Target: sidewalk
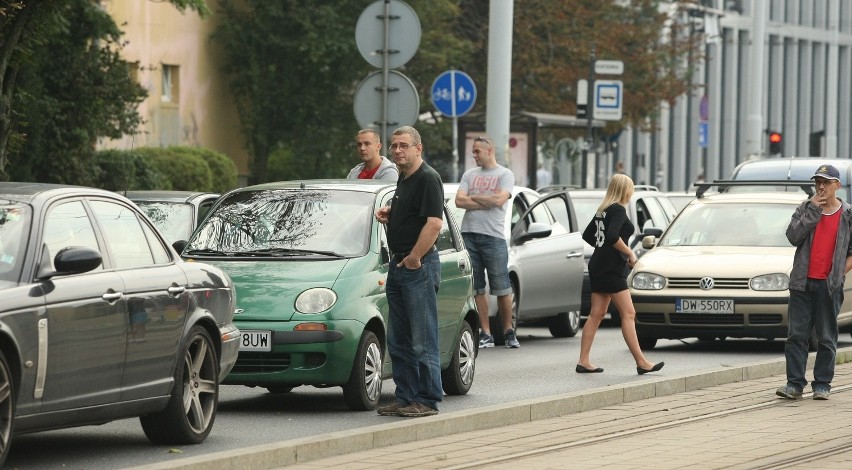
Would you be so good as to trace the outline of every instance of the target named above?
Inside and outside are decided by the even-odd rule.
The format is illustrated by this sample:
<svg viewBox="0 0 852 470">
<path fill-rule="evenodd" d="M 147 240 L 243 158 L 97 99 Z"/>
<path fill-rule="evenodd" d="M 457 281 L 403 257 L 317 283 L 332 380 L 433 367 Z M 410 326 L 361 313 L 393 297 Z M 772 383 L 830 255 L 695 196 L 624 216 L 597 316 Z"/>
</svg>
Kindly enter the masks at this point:
<svg viewBox="0 0 852 470">
<path fill-rule="evenodd" d="M 786 382 L 783 359 L 701 373 L 693 376 L 661 377 L 643 383 L 609 387 L 480 409 L 413 419 L 392 418 L 389 424 L 205 456 L 138 468 L 293 468 L 297 469 L 438 468 L 445 469 L 515 467 L 524 468 L 608 468 L 623 469 L 728 468 L 852 468 L 852 348 L 838 349 L 838 364 L 829 401 L 813 401 L 807 388 L 804 400 L 790 401 L 775 397 L 774 390 Z M 814 356 L 810 354 L 808 372 L 810 377 Z"/>
</svg>

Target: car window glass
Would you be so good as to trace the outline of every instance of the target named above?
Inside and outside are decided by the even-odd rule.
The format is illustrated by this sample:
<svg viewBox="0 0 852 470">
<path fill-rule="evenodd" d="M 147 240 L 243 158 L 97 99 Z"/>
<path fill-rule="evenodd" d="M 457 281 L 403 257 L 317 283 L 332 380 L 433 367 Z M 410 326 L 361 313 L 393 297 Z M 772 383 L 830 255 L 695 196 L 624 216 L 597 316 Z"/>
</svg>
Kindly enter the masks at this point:
<svg viewBox="0 0 852 470">
<path fill-rule="evenodd" d="M 51 265 L 51 269 L 55 269 L 53 262 L 55 256 L 61 249 L 70 246 L 81 246 L 100 251 L 90 219 L 81 201 L 77 200 L 56 205 L 50 209 L 47 215 L 42 240 L 47 247 Z M 104 269 L 102 264 L 99 269 Z"/>
<path fill-rule="evenodd" d="M 193 229 L 193 222 L 192 215 L 193 209 L 190 204 L 167 202 L 148 202 L 138 201 L 136 203 L 139 207 L 150 219 L 167 240 L 171 242 L 188 239 Z"/>
<path fill-rule="evenodd" d="M 650 214 L 647 208 L 645 203 L 641 198 L 635 201 L 636 215 L 635 225 L 637 230 L 641 231 L 642 227 L 644 227 L 646 221 L 650 220 Z"/>
<path fill-rule="evenodd" d="M 670 223 L 677 215 L 679 208 L 675 206 L 673 202 L 667 197 L 655 198 L 662 208 L 666 216 L 666 224 Z"/>
<path fill-rule="evenodd" d="M 448 220 L 448 215 L 445 210 L 445 216 L 443 217 L 442 226 L 436 241 L 436 245 L 439 252 L 451 251 L 455 251 L 455 245 L 452 232 Z"/>
<path fill-rule="evenodd" d="M 651 197 L 641 199 L 646 205 L 647 213 L 654 227 L 664 229 L 668 224 L 668 218 L 659 203 L 660 198 Z M 644 230 L 646 225 L 639 226 L 640 230 Z"/>
<path fill-rule="evenodd" d="M 168 249 L 164 247 L 160 239 L 148 225 L 140 221 L 144 233 L 154 259 L 154 264 L 166 264 L 172 261 L 169 254 Z"/>
<path fill-rule="evenodd" d="M 566 231 L 572 231 L 569 210 L 567 206 L 567 201 L 561 197 L 552 197 L 544 201 L 551 213 L 558 223 L 559 223 L 564 227 Z"/>
<path fill-rule="evenodd" d="M 132 210 L 122 205 L 105 201 L 91 201 L 90 204 L 97 220 L 102 229 L 116 266 L 121 269 L 150 265 L 154 264 L 154 258 L 139 220 Z"/>
<path fill-rule="evenodd" d="M 203 202 L 199 205 L 198 209 L 198 213 L 196 223 L 197 224 L 204 220 L 204 219 L 211 209 L 215 202 L 215 199 L 211 199 Z"/>
<path fill-rule="evenodd" d="M 573 196 L 572 201 L 576 212 L 577 222 L 582 231 L 592 220 L 597 209 L 601 202 L 601 200 L 584 197 L 579 198 Z"/>
<path fill-rule="evenodd" d="M 511 229 L 513 232 L 515 228 L 520 219 L 521 216 L 525 210 L 523 203 L 520 197 L 513 198 L 511 220 Z"/>
<path fill-rule="evenodd" d="M 14 201 L 0 200 L 0 288 L 7 282 L 14 282 L 19 278 L 21 269 L 24 263 L 24 252 L 30 229 L 31 217 L 32 216 L 30 206 Z"/>
</svg>

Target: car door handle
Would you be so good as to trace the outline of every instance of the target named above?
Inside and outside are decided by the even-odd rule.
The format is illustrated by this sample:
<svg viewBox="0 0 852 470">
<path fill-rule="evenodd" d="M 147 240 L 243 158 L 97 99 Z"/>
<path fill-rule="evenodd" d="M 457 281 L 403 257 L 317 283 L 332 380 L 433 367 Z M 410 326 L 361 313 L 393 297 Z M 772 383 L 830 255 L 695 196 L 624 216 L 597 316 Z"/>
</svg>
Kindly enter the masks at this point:
<svg viewBox="0 0 852 470">
<path fill-rule="evenodd" d="M 124 294 L 120 292 L 116 292 L 110 289 L 110 290 L 103 294 L 102 296 L 103 300 L 108 301 L 106 302 L 112 303 L 122 298 Z"/>
<path fill-rule="evenodd" d="M 584 254 L 581 252 L 572 252 L 568 254 L 567 253 L 566 258 L 573 258 L 582 256 Z"/>
<path fill-rule="evenodd" d="M 458 261 L 458 266 L 461 272 L 466 273 L 467 271 L 467 260 L 464 258 L 460 258 Z"/>
<path fill-rule="evenodd" d="M 176 285 L 168 288 L 167 290 L 169 294 L 176 297 L 185 292 L 186 288 L 183 286 L 176 286 Z"/>
</svg>

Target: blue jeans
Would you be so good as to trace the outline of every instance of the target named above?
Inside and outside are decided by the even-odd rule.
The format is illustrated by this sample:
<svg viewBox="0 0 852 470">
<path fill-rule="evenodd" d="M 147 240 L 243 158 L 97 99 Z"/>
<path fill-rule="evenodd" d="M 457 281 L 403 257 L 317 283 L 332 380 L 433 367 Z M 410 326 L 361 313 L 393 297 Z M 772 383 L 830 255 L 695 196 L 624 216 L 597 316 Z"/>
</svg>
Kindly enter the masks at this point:
<svg viewBox="0 0 852 470">
<path fill-rule="evenodd" d="M 470 232 L 463 232 L 462 236 L 470 257 L 474 284 L 474 295 L 481 295 L 486 294 L 485 274 L 487 273 L 491 295 L 500 296 L 512 294 L 511 282 L 508 271 L 508 251 L 506 240 L 488 235 Z"/>
<path fill-rule="evenodd" d="M 843 296 L 841 292 L 830 295 L 826 280 L 807 279 L 805 292 L 790 289 L 790 297 L 788 305 L 788 336 L 785 345 L 787 384 L 801 390 L 809 383 L 805 378 L 805 372 L 808 356 L 808 340 L 811 330 L 815 328 L 819 343 L 813 370 L 814 379 L 811 383 L 813 389 L 829 391 L 834 374 L 838 333 L 837 318 Z"/>
<path fill-rule="evenodd" d="M 388 346 L 392 364 L 393 377 L 396 387 L 395 393 L 398 403 L 405 405 L 418 402 L 437 409 L 437 404 L 443 397 L 437 312 L 437 293 L 440 283 L 440 259 L 437 251 L 433 250 L 422 259 L 422 267 L 416 270 L 396 266 L 398 259 L 390 260 L 386 289 L 386 294 L 389 308 L 388 331 Z"/>
</svg>

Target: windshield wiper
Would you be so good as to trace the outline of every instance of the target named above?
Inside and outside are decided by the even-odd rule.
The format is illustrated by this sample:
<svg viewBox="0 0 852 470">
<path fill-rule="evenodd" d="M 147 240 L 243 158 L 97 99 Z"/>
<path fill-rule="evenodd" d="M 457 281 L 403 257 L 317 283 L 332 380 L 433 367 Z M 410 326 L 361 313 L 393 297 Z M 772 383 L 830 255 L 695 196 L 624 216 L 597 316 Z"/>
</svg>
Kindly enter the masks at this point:
<svg viewBox="0 0 852 470">
<path fill-rule="evenodd" d="M 186 255 L 213 255 L 228 256 L 232 256 L 235 254 L 232 252 L 226 252 L 217 250 L 209 249 L 194 249 L 185 251 Z"/>
<path fill-rule="evenodd" d="M 238 252 L 239 255 L 256 256 L 300 256 L 317 254 L 339 258 L 345 258 L 345 256 L 332 251 L 313 250 L 309 250 L 290 248 L 270 248 L 266 249 L 256 250 Z"/>
</svg>

